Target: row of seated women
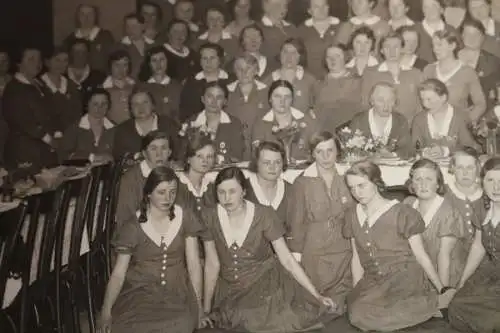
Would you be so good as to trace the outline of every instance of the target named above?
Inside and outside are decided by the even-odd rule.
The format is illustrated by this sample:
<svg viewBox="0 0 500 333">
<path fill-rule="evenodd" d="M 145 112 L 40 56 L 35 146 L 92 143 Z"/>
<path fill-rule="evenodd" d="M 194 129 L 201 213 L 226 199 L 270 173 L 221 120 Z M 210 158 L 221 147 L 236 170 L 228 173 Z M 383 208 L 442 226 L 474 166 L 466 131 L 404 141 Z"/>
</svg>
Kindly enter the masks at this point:
<svg viewBox="0 0 500 333">
<path fill-rule="evenodd" d="M 439 165 L 425 158 L 414 163 L 409 172 L 408 189 L 412 195 L 401 202 L 387 198 L 380 168 L 371 162 L 356 162 L 342 177 L 337 171 L 338 142 L 330 132 L 315 133 L 308 145 L 315 160 L 291 185 L 282 179 L 282 174 L 288 165 L 282 145 L 266 141 L 260 143 L 248 172 L 231 166 L 219 172 L 214 181 L 209 172 L 216 159 L 216 148 L 208 137 L 202 136 L 192 141 L 185 159 L 185 170 L 177 173 L 165 166 L 170 153 L 167 136 L 155 131 L 143 139 L 142 153 L 144 160 L 127 171 L 121 180 L 114 238 L 113 242 L 117 255 L 115 267 L 109 283 L 101 313 L 100 328 L 123 332 L 144 331 L 192 332 L 196 327 L 212 326 L 237 331 L 260 332 L 294 332 L 320 328 L 346 313 L 351 324 L 364 331 L 391 331 L 414 326 L 436 317 L 448 317 L 451 325 L 463 332 L 491 333 L 500 328 L 498 310 L 500 287 L 498 214 L 500 179 L 500 158 L 492 158 L 481 167 L 477 153 L 468 146 L 453 153 L 450 169 L 453 176 L 446 185 Z M 197 238 L 204 244 L 200 256 Z"/>
<path fill-rule="evenodd" d="M 471 1 L 469 11 L 474 20 L 465 20 L 461 26 L 461 35 L 454 29 L 441 23 L 441 16 L 429 18 L 444 11 L 437 0 L 425 0 L 423 6 L 426 25 L 431 21 L 435 32 L 425 41 L 415 26 L 402 25 L 395 31 L 378 36 L 375 29 L 366 26 L 350 28 L 347 42 L 321 39 L 323 46 L 308 45 L 313 37 L 299 38 L 285 34 L 283 43 L 273 40 L 272 45 L 281 47 L 275 52 L 280 55 L 277 67 L 269 66 L 271 59 L 263 60 L 261 52 L 270 48 L 263 43 L 268 39 L 261 25 L 248 25 L 241 29 L 242 56 L 234 56 L 227 62 L 224 47 L 209 40 L 197 48 L 198 57 L 191 61 L 195 68 L 182 77 L 171 74 L 170 70 L 184 67 L 168 56 L 169 47 L 161 44 L 144 51 L 144 61 L 135 63 L 130 52 L 123 48 L 113 51 L 108 59 L 107 76 L 89 66 L 96 45 L 83 38 L 73 38 L 68 44 L 70 49 L 57 49 L 46 59 L 47 72 L 37 81 L 41 66 L 41 57 L 38 51 L 31 49 L 25 50 L 19 63 L 19 72 L 6 88 L 2 101 L 3 113 L 10 133 L 6 139 L 4 162 L 12 169 L 28 163 L 45 166 L 56 161 L 52 142 L 57 141 L 68 127 L 76 125 L 82 113 L 81 96 L 99 85 L 109 91 L 111 102 L 107 117 L 115 126 L 124 124 L 130 137 L 140 137 L 156 124 L 153 115 L 137 121 L 131 108 L 130 95 L 134 87 L 147 90 L 153 95 L 156 113 L 173 127 L 195 120 L 206 106 L 203 101 L 206 85 L 213 81 L 227 86 L 225 112 L 239 120 L 243 128 L 247 159 L 249 153 L 255 121 L 264 117 L 273 107 L 268 100 L 270 85 L 277 80 L 288 80 L 294 88 L 293 107 L 329 131 L 350 120 L 358 112 L 371 109 L 371 92 L 375 83 L 388 82 L 396 87 L 397 103 L 394 109 L 406 117 L 409 125 L 423 108 L 417 87 L 425 78 L 437 78 L 447 85 L 450 106 L 468 122 L 477 122 L 487 108 L 487 97 L 495 95 L 499 64 L 498 58 L 484 50 L 488 36 L 483 13 L 487 2 Z M 328 14 L 328 3 L 316 0 L 310 3 L 313 32 L 320 27 L 314 25 Z M 373 1 L 352 1 L 353 11 L 359 17 L 372 17 Z M 79 18 L 94 27 L 96 12 L 91 7 L 81 6 Z M 390 1 L 391 13 L 399 7 L 404 15 L 407 8 L 403 2 Z M 432 55 L 438 59 L 425 60 L 418 50 L 425 44 L 424 51 L 433 50 Z M 175 26 L 186 28 L 186 21 L 172 21 Z M 319 66 L 323 72 L 315 75 L 311 66 Z M 21 119 L 31 119 L 26 126 Z M 270 3 L 279 2 L 283 0 L 265 0 Z M 132 73 L 139 73 L 137 82 Z M 310 54 L 311 50 L 318 51 L 318 55 Z M 115 157 L 124 153 L 118 149 Z M 115 142 L 128 141 L 121 138 Z"/>
</svg>

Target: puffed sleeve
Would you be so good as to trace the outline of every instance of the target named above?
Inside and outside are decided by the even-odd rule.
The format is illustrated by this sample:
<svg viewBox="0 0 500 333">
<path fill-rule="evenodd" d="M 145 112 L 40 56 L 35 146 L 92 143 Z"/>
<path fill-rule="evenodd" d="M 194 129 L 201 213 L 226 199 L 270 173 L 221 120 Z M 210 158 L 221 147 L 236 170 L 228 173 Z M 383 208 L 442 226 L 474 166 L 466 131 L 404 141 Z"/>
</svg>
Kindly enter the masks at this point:
<svg viewBox="0 0 500 333">
<path fill-rule="evenodd" d="M 276 212 L 272 209 L 268 207 L 256 207 L 255 214 L 261 215 L 254 217 L 260 219 L 263 226 L 263 232 L 264 236 L 267 240 L 271 242 L 277 240 L 285 235 L 285 229 L 283 221 L 280 220 Z"/>
<path fill-rule="evenodd" d="M 466 233 L 464 221 L 461 215 L 454 212 L 451 205 L 446 205 L 445 207 L 441 207 L 441 211 L 438 211 L 438 214 L 441 214 L 442 218 L 439 225 L 437 237 L 445 237 L 464 238 Z"/>
<path fill-rule="evenodd" d="M 118 228 L 112 240 L 112 245 L 114 248 L 116 253 L 121 254 L 132 254 L 139 242 L 139 230 L 140 226 L 138 221 L 135 219 L 130 219 Z"/>
<path fill-rule="evenodd" d="M 400 205 L 397 218 L 398 219 L 397 230 L 399 235 L 404 238 L 408 239 L 414 235 L 423 233 L 425 230 L 425 224 L 419 212 L 411 207 L 407 205 Z"/>
<path fill-rule="evenodd" d="M 201 237 L 206 231 L 206 227 L 202 223 L 199 217 L 195 214 L 189 209 L 185 209 L 181 208 L 183 216 L 182 217 L 183 221 L 182 221 L 184 233 L 184 237 Z"/>
<path fill-rule="evenodd" d="M 342 231 L 343 237 L 347 239 L 350 239 L 354 237 L 354 233 L 352 228 L 352 224 L 354 220 L 354 214 L 352 209 L 348 209 L 344 215 Z"/>
<path fill-rule="evenodd" d="M 305 194 L 302 179 L 298 178 L 292 186 L 291 195 L 287 203 L 287 209 L 286 213 L 290 231 L 289 234 L 288 244 L 292 252 L 302 253 L 305 240 L 307 218 L 306 220 L 306 205 Z"/>
</svg>

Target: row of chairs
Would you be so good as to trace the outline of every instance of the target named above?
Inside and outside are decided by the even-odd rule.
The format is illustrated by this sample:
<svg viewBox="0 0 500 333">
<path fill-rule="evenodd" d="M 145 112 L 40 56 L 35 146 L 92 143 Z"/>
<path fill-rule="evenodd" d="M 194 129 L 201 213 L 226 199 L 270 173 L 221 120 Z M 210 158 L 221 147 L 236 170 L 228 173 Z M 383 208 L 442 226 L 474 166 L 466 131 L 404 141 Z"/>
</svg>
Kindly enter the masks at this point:
<svg viewBox="0 0 500 333">
<path fill-rule="evenodd" d="M 21 281 L 20 290 L 9 306 L 0 310 L 0 333 L 58 332 L 81 332 L 84 323 L 88 322 L 89 332 L 94 333 L 98 308 L 102 303 L 105 287 L 110 275 L 110 241 L 113 230 L 115 213 L 120 179 L 124 164 L 122 162 L 92 168 L 88 175 L 82 178 L 66 181 L 55 190 L 31 196 L 23 200 L 17 208 L 0 214 L 0 286 L 1 306 L 8 285 L 14 280 Z M 81 253 L 82 242 L 87 243 L 88 251 Z"/>
</svg>

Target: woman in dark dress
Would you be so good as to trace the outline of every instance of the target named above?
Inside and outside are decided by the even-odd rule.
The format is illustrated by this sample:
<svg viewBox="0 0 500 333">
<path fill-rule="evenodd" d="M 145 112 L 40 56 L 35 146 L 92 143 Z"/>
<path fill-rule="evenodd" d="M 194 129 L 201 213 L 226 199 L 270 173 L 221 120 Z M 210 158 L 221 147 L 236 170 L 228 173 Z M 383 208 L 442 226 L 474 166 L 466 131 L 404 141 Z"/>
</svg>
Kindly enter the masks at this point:
<svg viewBox="0 0 500 333">
<path fill-rule="evenodd" d="M 349 241 L 342 236 L 342 229 L 344 222 L 344 209 L 353 203 L 352 197 L 346 185 L 343 177 L 339 175 L 336 166 L 336 161 L 339 154 L 338 145 L 332 133 L 324 131 L 314 134 L 310 141 L 310 147 L 315 162 L 304 171 L 295 181 L 288 199 L 287 216 L 286 220 L 290 228 L 288 244 L 290 249 L 320 293 L 332 298 L 340 306 L 337 312 L 340 316 L 345 310 L 344 306 L 346 297 L 352 286 L 352 280 L 350 268 L 352 253 Z"/>
<path fill-rule="evenodd" d="M 181 84 L 176 80 L 172 79 L 167 73 L 172 64 L 169 63 L 166 49 L 162 45 L 151 48 L 146 54 L 139 76 L 140 83 L 137 83 L 139 87 L 149 92 L 154 98 L 157 114 L 161 116 L 167 116 L 179 123 L 180 123 L 179 114 L 180 93 L 182 88 Z"/>
<path fill-rule="evenodd" d="M 142 139 L 140 156 L 143 160 L 126 171 L 121 178 L 117 201 L 116 220 L 117 226 L 121 226 L 126 221 L 134 217 L 136 212 L 139 208 L 142 196 L 142 189 L 151 170 L 159 166 L 167 165 L 171 156 L 170 137 L 165 133 L 157 131 L 153 131 L 148 134 Z"/>
<path fill-rule="evenodd" d="M 24 48 L 21 53 L 21 57 L 18 67 L 18 71 L 12 80 L 7 84 L 2 97 L 2 111 L 9 130 L 4 149 L 4 158 L 5 166 L 9 169 L 14 169 L 23 166 L 31 166 L 34 170 L 57 165 L 57 155 L 55 151 L 55 138 L 61 136 L 61 132 L 57 133 L 51 120 L 49 104 L 41 82 L 36 77 L 40 72 L 42 65 L 41 52 L 36 48 Z"/>
<path fill-rule="evenodd" d="M 89 64 L 89 59 L 91 47 L 90 43 L 88 40 L 80 38 L 74 38 L 69 46 L 69 63 L 66 75 L 68 79 L 74 83 L 82 94 L 88 93 L 102 84 L 106 78 L 104 72 L 92 69 Z"/>
<path fill-rule="evenodd" d="M 420 37 L 419 33 L 414 26 L 404 26 L 397 29 L 396 33 L 400 34 L 404 41 L 403 46 L 402 53 L 400 61 L 401 65 L 401 68 L 408 69 L 412 69 L 414 68 L 421 71 L 428 65 L 428 61 L 421 58 L 416 54 L 419 46 L 419 41 Z"/>
<path fill-rule="evenodd" d="M 290 252 L 284 240 L 285 231 L 282 223 L 272 208 L 253 203 L 245 199 L 247 181 L 242 171 L 234 166 L 220 171 L 215 182 L 218 206 L 205 212 L 205 223 L 208 229 L 207 239 L 214 241 L 220 262 L 220 267 L 206 269 L 205 286 L 204 309 L 215 322 L 216 326 L 226 329 L 248 332 L 274 332 L 278 333 L 302 331 L 313 328 L 319 328 L 323 322 L 333 315 L 326 310 L 335 311 L 337 306 L 331 299 L 320 294 Z"/>
<path fill-rule="evenodd" d="M 77 7 L 75 16 L 76 22 L 76 30 L 67 37 L 64 42 L 65 45 L 70 45 L 76 38 L 88 40 L 90 44 L 90 61 L 89 61 L 91 69 L 106 72 L 108 56 L 114 44 L 114 39 L 110 31 L 103 29 L 99 27 L 99 11 L 97 6 L 86 4 L 81 4 Z"/>
<path fill-rule="evenodd" d="M 188 23 L 182 20 L 174 19 L 169 24 L 166 31 L 167 35 L 167 42 L 163 45 L 167 53 L 168 65 L 168 73 L 171 78 L 175 79 L 179 82 L 183 83 L 187 78 L 192 76 L 196 72 L 199 67 L 198 57 L 194 51 L 187 46 L 191 34 Z"/>
<path fill-rule="evenodd" d="M 115 142 L 113 153 L 116 160 L 127 154 L 135 155 L 133 154 L 140 152 L 142 138 L 152 131 L 158 130 L 167 134 L 172 138 L 176 137 L 179 127 L 176 121 L 169 117 L 164 115 L 158 115 L 155 111 L 156 107 L 154 97 L 147 90 L 136 88 L 131 94 L 129 98 L 129 102 L 132 118 L 120 124 L 116 127 Z M 176 152 L 176 145 L 173 139 L 169 140 L 172 149 Z"/>
<path fill-rule="evenodd" d="M 138 214 L 118 229 L 113 239 L 113 244 L 117 257 L 106 291 L 98 324 L 99 330 L 125 333 L 146 332 L 191 333 L 203 324 L 202 310 L 201 306 L 203 277 L 199 254 L 198 237 L 205 232 L 202 223 L 189 211 L 175 204 L 177 189 L 179 181 L 173 170 L 166 167 L 158 167 L 153 170 L 146 180 L 142 193 L 142 200 Z M 212 255 L 216 257 L 215 251 L 209 251 L 206 255 L 209 261 Z"/>
<path fill-rule="evenodd" d="M 413 326 L 426 321 L 439 313 L 438 293 L 453 292 L 444 288 L 438 274 L 425 250 L 421 234 L 425 228 L 425 224 L 417 211 L 405 204 L 401 204 L 396 200 L 389 200 L 381 196 L 384 186 L 380 169 L 376 164 L 368 161 L 355 163 L 346 173 L 346 183 L 358 204 L 348 209 L 345 213 L 344 237 L 350 239 L 353 251 L 352 268 L 354 288 L 347 298 L 347 310 L 351 324 L 365 331 L 392 331 Z"/>
<path fill-rule="evenodd" d="M 498 195 L 500 180 L 500 158 L 495 157 L 488 160 L 481 171 L 481 178 L 484 190 L 487 196 L 488 203 L 490 208 L 485 217 L 476 226 L 475 236 L 457 292 L 449 305 L 449 318 L 451 325 L 464 332 L 491 333 L 500 330 L 500 318 L 498 314 L 500 301 L 500 227 L 498 227 L 500 219 L 500 200 Z"/>
<path fill-rule="evenodd" d="M 67 79 L 64 75 L 68 66 L 68 52 L 64 49 L 56 48 L 46 60 L 47 72 L 43 74 L 40 78 L 43 83 L 46 96 L 51 113 L 51 121 L 54 127 L 57 131 L 64 132 L 67 128 L 81 117 L 83 112 L 83 97 L 77 86 L 72 81 Z"/>
</svg>

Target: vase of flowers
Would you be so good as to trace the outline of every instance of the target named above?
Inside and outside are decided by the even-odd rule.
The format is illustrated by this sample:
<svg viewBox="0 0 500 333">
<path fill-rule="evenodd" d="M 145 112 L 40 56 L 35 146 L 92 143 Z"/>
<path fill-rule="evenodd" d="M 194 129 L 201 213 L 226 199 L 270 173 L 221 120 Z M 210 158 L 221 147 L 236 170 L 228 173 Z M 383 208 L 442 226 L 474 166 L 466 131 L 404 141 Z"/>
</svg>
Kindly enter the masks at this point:
<svg viewBox="0 0 500 333">
<path fill-rule="evenodd" d="M 377 151 L 377 144 L 372 138 L 368 138 L 357 128 L 354 132 L 348 127 L 343 127 L 339 132 L 339 139 L 342 152 L 342 158 L 345 162 L 349 163 L 353 163 L 367 158 Z"/>
<path fill-rule="evenodd" d="M 497 155 L 498 140 L 500 129 L 500 122 L 499 118 L 500 114 L 500 105 L 494 107 L 494 112 L 491 114 L 487 114 L 480 119 L 476 124 L 472 126 L 471 130 L 476 140 L 482 144 L 483 148 L 487 155 L 492 156 Z"/>
<path fill-rule="evenodd" d="M 283 146 L 285 151 L 287 162 L 289 165 L 294 163 L 292 155 L 292 144 L 300 142 L 301 133 L 302 129 L 306 128 L 307 124 L 304 122 L 298 122 L 294 119 L 291 124 L 287 127 L 281 129 L 278 125 L 274 125 L 271 130 L 273 134 L 276 138 Z"/>
</svg>

